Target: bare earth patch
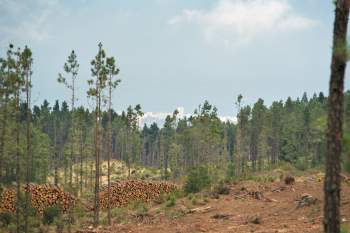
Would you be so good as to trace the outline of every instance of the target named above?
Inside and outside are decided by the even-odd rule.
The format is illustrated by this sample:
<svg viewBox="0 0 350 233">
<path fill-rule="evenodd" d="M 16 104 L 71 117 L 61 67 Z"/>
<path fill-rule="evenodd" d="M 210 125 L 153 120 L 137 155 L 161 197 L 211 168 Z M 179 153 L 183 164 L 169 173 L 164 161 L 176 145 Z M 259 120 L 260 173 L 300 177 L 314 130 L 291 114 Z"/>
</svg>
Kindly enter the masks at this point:
<svg viewBox="0 0 350 233">
<path fill-rule="evenodd" d="M 102 228 L 93 230 L 90 232 L 98 232 L 115 233 L 119 232 L 138 233 L 154 233 L 158 232 L 187 233 L 203 232 L 222 233 L 230 232 L 249 233 L 253 232 L 260 233 L 315 233 L 322 232 L 323 190 L 323 181 L 315 176 L 299 177 L 293 185 L 285 185 L 284 182 L 261 183 L 251 182 L 244 182 L 232 186 L 229 195 L 220 195 L 220 199 L 209 199 L 209 202 L 199 207 L 195 211 L 183 210 L 183 215 L 172 218 L 161 213 L 154 214 L 150 209 L 150 216 L 146 216 L 147 221 L 140 221 L 124 224 L 115 224 L 109 228 Z M 350 218 L 350 186 L 345 182 L 342 186 L 342 222 L 347 225 Z M 181 205 L 184 201 L 180 199 L 173 208 L 181 209 Z"/>
</svg>

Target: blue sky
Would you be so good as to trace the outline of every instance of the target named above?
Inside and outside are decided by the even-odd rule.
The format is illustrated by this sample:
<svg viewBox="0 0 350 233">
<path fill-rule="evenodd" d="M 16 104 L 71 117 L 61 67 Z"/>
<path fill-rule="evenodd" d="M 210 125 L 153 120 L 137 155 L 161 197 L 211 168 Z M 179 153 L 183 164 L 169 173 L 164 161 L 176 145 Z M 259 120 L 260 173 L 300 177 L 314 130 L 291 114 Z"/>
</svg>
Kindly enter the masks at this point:
<svg viewBox="0 0 350 233">
<path fill-rule="evenodd" d="M 62 71 L 64 62 L 72 49 L 76 51 L 80 65 L 78 80 L 78 103 L 87 106 L 93 106 L 86 99 L 87 80 L 90 76 L 90 62 L 96 53 L 98 41 L 103 43 L 108 56 L 115 56 L 121 71 L 120 76 L 122 82 L 114 93 L 114 109 L 119 110 L 140 103 L 145 111 L 154 113 L 171 112 L 178 107 L 184 107 L 186 112 L 190 112 L 206 99 L 217 106 L 221 116 L 231 116 L 235 115 L 234 102 L 238 94 L 243 94 L 246 104 L 251 104 L 261 97 L 268 105 L 274 100 L 285 99 L 289 96 L 298 97 L 305 91 L 310 95 L 318 91 L 328 92 L 328 87 L 333 17 L 334 12 L 332 0 L 160 0 L 74 0 L 0 0 L 0 54 L 3 56 L 9 42 L 22 47 L 27 44 L 34 52 L 33 97 L 34 104 L 40 104 L 44 98 L 52 102 L 56 99 L 64 100 L 69 98 L 69 93 L 62 85 L 57 84 L 57 74 Z"/>
</svg>

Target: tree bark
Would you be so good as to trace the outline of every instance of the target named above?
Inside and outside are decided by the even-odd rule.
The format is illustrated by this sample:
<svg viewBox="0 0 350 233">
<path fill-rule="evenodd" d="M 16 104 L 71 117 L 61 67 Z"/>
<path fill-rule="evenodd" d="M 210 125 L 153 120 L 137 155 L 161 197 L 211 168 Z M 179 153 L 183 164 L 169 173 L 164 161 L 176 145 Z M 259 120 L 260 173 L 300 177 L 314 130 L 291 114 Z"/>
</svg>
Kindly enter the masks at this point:
<svg viewBox="0 0 350 233">
<path fill-rule="evenodd" d="M 26 94 L 26 105 L 27 103 L 26 110 L 27 115 L 26 118 L 26 122 L 27 126 L 26 130 L 27 144 L 27 165 L 26 163 L 27 168 L 26 181 L 26 185 L 30 185 L 29 184 L 32 180 L 32 168 L 33 164 L 32 147 L 32 134 L 31 123 L 31 119 L 30 90 L 31 92 L 30 85 L 30 67 L 26 72 L 25 88 Z M 28 221 L 29 211 L 29 207 L 30 197 L 29 192 L 25 192 L 25 233 L 29 232 L 29 225 Z"/>
<path fill-rule="evenodd" d="M 5 145 L 5 141 L 7 125 L 8 106 L 8 102 L 9 96 L 6 92 L 5 97 L 3 109 L 2 127 L 2 129 L 0 143 L 0 181 L 2 180 L 3 162 L 4 155 L 5 149 L 4 151 Z M 7 90 L 5 91 L 7 92 Z"/>
<path fill-rule="evenodd" d="M 80 153 L 80 176 L 79 183 L 80 191 L 79 189 L 80 196 L 82 195 L 83 185 L 83 155 L 84 147 L 83 143 L 84 145 L 83 132 L 83 126 L 81 126 L 80 144 L 79 155 Z M 81 125 L 83 124 L 82 122 Z"/>
<path fill-rule="evenodd" d="M 337 0 L 336 4 L 333 38 L 333 51 L 331 69 L 331 74 L 329 91 L 328 114 L 327 147 L 326 154 L 326 176 L 324 186 L 325 197 L 324 214 L 324 231 L 327 233 L 340 233 L 340 160 L 342 148 L 342 131 L 343 109 L 343 102 L 344 78 L 345 74 L 347 57 L 346 46 L 347 29 L 349 12 L 349 0 Z"/>
<path fill-rule="evenodd" d="M 95 195 L 94 199 L 95 203 L 94 212 L 94 226 L 97 227 L 99 223 L 99 184 L 100 178 L 99 180 L 100 174 L 100 123 L 100 115 L 101 107 L 100 109 L 101 99 L 99 85 L 98 81 L 97 80 L 96 93 L 97 91 L 96 100 L 96 110 L 95 129 L 96 127 L 95 134 Z"/>
<path fill-rule="evenodd" d="M 59 154 L 57 146 L 57 124 L 56 115 L 54 115 L 54 185 L 58 186 L 58 166 L 59 158 Z"/>
<path fill-rule="evenodd" d="M 111 101 L 112 95 L 112 88 L 110 84 L 109 86 L 109 110 L 108 108 L 109 113 L 108 137 L 108 159 L 107 163 L 108 167 L 108 225 L 111 225 L 111 182 L 110 178 L 111 174 L 110 162 L 111 158 L 112 150 L 112 99 Z M 111 77 L 110 79 L 110 83 L 111 83 Z"/>
<path fill-rule="evenodd" d="M 15 97 L 15 122 L 16 120 L 15 127 L 15 136 L 16 144 L 15 146 L 16 150 L 15 155 L 16 153 L 16 187 L 17 191 L 16 202 L 16 227 L 17 233 L 20 233 L 20 205 L 21 200 L 20 199 L 20 148 L 20 120 L 19 103 L 19 99 L 20 85 L 18 80 L 16 84 Z M 19 72 L 17 71 L 17 72 L 19 76 Z"/>
</svg>

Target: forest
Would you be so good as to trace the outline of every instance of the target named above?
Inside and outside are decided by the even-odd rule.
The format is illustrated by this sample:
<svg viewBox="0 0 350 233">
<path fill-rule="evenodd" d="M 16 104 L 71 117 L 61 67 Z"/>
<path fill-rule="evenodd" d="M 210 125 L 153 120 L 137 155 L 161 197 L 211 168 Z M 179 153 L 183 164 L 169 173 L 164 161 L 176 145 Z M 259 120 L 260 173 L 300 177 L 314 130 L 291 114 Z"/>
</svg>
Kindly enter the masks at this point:
<svg viewBox="0 0 350 233">
<path fill-rule="evenodd" d="M 217 107 L 208 100 L 203 100 L 190 116 L 180 117 L 177 109 L 166 117 L 163 125 L 140 123 L 144 113 L 141 105 L 130 106 L 119 113 L 111 106 L 119 100 L 112 95 L 119 90 L 121 81 L 117 54 L 109 54 L 100 42 L 96 47 L 96 56 L 90 59 L 91 77 L 83 81 L 89 85 L 85 97 L 93 102 L 94 107 L 78 106 L 76 98 L 78 88 L 77 80 L 85 78 L 80 76 L 79 55 L 73 49 L 62 64 L 62 68 L 52 80 L 68 90 L 70 94 L 51 103 L 45 100 L 39 105 L 32 105 L 32 93 L 35 61 L 31 47 L 18 48 L 15 44 L 9 44 L 7 51 L 1 51 L 0 63 L 0 232 L 75 232 L 79 233 L 96 232 L 113 232 L 113 224 L 126 225 L 129 229 L 119 228 L 119 232 L 144 232 L 132 228 L 150 219 L 154 220 L 156 214 L 151 211 L 153 201 L 172 214 L 170 218 L 179 219 L 191 213 L 202 214 L 211 212 L 212 206 L 210 198 L 223 200 L 220 196 L 231 194 L 235 200 L 250 197 L 256 201 L 278 202 L 266 194 L 259 185 L 269 185 L 281 182 L 287 185 L 279 187 L 303 190 L 298 184 L 298 177 L 317 177 L 322 172 L 320 180 L 325 182 L 325 193 L 328 173 L 322 174 L 332 160 L 330 149 L 338 148 L 339 157 L 333 166 L 340 166 L 336 172 L 337 181 L 332 180 L 331 185 L 345 182 L 345 192 L 349 195 L 350 167 L 350 90 L 340 91 L 343 105 L 336 105 L 338 100 L 334 93 L 301 93 L 299 98 L 277 99 L 270 104 L 260 98 L 252 105 L 246 104 L 245 97 L 240 94 L 227 97 L 236 100 L 230 105 L 235 121 L 221 121 Z M 250 227 L 261 224 L 260 216 L 247 219 L 246 228 L 229 231 L 206 228 L 190 229 L 170 232 L 264 232 Z M 325 226 L 326 232 L 349 232 L 346 224 L 349 213 L 341 215 L 344 220 L 339 220 L 339 210 L 335 210 L 337 222 L 332 229 Z M 332 122 L 343 123 L 337 126 L 343 136 L 336 138 L 343 147 L 330 147 L 332 141 L 326 136 L 332 135 Z M 339 63 L 335 71 L 344 73 L 333 76 L 344 78 L 345 63 L 337 51 L 344 48 L 335 43 L 334 57 Z M 179 216 L 179 210 L 169 210 L 190 199 L 190 207 Z M 337 0 L 337 12 L 346 9 L 346 29 L 349 9 L 341 6 L 347 1 Z M 257 190 L 252 191 L 248 185 L 236 188 L 247 181 L 256 182 Z M 306 197 L 321 200 L 322 186 L 318 185 L 317 194 Z M 277 232 L 302 232 L 291 227 L 289 231 L 272 231 Z M 130 215 L 133 220 L 125 220 L 130 211 L 135 211 Z M 223 214 L 211 218 L 231 218 Z M 342 35 L 335 29 L 335 40 Z M 304 232 L 320 232 L 322 222 L 315 231 Z M 158 232 L 144 227 L 145 232 Z M 341 27 L 341 18 L 336 26 Z M 333 118 L 332 114 L 341 112 Z M 294 188 L 289 183 L 296 183 Z M 333 174 L 334 170 L 326 170 Z M 304 201 L 303 193 L 300 200 Z"/>
</svg>

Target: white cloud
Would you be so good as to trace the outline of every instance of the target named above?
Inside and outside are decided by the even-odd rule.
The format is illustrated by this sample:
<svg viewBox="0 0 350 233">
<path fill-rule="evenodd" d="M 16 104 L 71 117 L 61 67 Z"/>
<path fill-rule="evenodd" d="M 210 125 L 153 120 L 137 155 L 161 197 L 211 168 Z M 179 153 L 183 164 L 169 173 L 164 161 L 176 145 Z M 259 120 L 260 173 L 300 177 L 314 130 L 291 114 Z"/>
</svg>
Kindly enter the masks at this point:
<svg viewBox="0 0 350 233">
<path fill-rule="evenodd" d="M 167 115 L 171 115 L 174 113 L 170 112 L 145 112 L 139 122 L 141 127 L 145 124 L 149 125 L 148 126 L 155 122 L 160 127 L 162 127 L 164 123 L 165 119 Z M 193 114 L 187 113 L 186 114 L 184 107 L 178 107 L 177 109 L 179 113 L 178 114 L 178 118 L 190 117 Z M 235 117 L 227 116 L 219 116 L 220 120 L 224 122 L 228 121 L 236 123 L 236 119 Z"/>
<path fill-rule="evenodd" d="M 304 30 L 314 26 L 317 22 L 309 18 L 297 14 L 287 0 L 219 0 L 215 6 L 211 10 L 193 9 L 186 9 L 179 15 L 174 17 L 168 22 L 170 25 L 183 24 L 194 24 L 199 26 L 204 33 L 206 40 L 211 41 L 215 39 L 220 39 L 227 43 L 239 44 L 248 42 L 257 37 L 266 34 L 285 32 L 291 31 Z"/>
<path fill-rule="evenodd" d="M 40 41 L 45 39 L 49 37 L 48 30 L 49 26 L 48 22 L 51 16 L 55 14 L 58 10 L 59 0 L 35 0 L 31 1 L 15 0 L 0 0 L 0 6 L 1 4 L 0 13 L 0 34 L 2 42 L 8 42 L 20 39 Z"/>
</svg>

